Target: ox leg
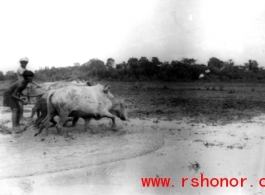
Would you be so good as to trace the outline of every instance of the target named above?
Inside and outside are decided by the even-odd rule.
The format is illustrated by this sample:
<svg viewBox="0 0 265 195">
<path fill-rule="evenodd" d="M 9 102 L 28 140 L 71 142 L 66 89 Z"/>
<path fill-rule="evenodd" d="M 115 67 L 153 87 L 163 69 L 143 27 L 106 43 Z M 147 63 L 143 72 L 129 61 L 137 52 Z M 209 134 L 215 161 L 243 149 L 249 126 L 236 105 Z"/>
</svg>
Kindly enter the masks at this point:
<svg viewBox="0 0 265 195">
<path fill-rule="evenodd" d="M 68 119 L 68 114 L 64 114 L 66 113 L 63 114 L 59 116 L 59 121 L 56 126 L 58 134 L 61 134 L 61 130 L 63 126 L 66 122 Z"/>
<path fill-rule="evenodd" d="M 71 127 L 75 127 L 77 122 L 79 118 L 79 113 L 76 111 L 72 111 L 69 116 L 70 117 L 72 118 L 72 123 Z"/>
<path fill-rule="evenodd" d="M 54 118 L 56 114 L 54 113 L 53 112 L 50 116 L 50 118 L 46 117 L 45 119 L 40 122 L 40 126 L 39 131 L 33 136 L 36 136 L 40 134 L 45 127 L 46 131 L 46 135 L 48 133 L 49 127 L 49 121 Z"/>
<path fill-rule="evenodd" d="M 73 119 L 72 118 L 68 118 L 64 125 L 62 126 L 67 126 L 67 123 L 71 121 L 73 121 Z"/>
<path fill-rule="evenodd" d="M 80 117 L 73 117 L 72 126 L 73 127 L 75 127 L 77 122 L 79 118 Z"/>
<path fill-rule="evenodd" d="M 36 136 L 40 134 L 44 128 L 48 125 L 48 121 L 49 121 L 47 117 L 42 121 L 41 120 L 39 131 L 33 136 Z"/>
<path fill-rule="evenodd" d="M 36 112 L 36 104 L 32 110 L 32 112 L 30 117 L 32 120 Z"/>
<path fill-rule="evenodd" d="M 35 112 L 37 112 L 37 117 L 39 117 L 41 113 L 41 111 L 39 109 Z"/>
<path fill-rule="evenodd" d="M 53 117 L 50 121 L 52 124 L 50 127 L 54 127 L 57 123 L 54 119 Z"/>
<path fill-rule="evenodd" d="M 113 130 L 117 130 L 117 124 L 116 126 L 115 116 L 110 113 L 111 112 L 107 112 L 103 114 L 102 117 L 106 117 L 111 119 L 112 121 L 112 128 Z"/>
<path fill-rule="evenodd" d="M 84 132 L 85 131 L 86 132 L 89 127 L 90 122 L 91 118 L 84 118 L 85 122 Z M 91 131 L 92 133 L 94 132 L 92 131 Z"/>
<path fill-rule="evenodd" d="M 37 119 L 35 123 L 35 126 L 38 127 L 39 127 L 41 123 L 45 118 L 47 115 L 47 113 L 41 113 L 41 114 Z"/>
<path fill-rule="evenodd" d="M 52 113 L 50 116 L 50 117 L 46 123 L 45 130 L 46 131 L 45 134 L 47 137 L 49 130 L 49 128 L 53 126 L 55 125 L 53 125 L 49 126 L 49 122 L 52 122 L 53 124 L 57 122 L 54 121 L 54 117 L 56 116 L 56 113 Z"/>
</svg>

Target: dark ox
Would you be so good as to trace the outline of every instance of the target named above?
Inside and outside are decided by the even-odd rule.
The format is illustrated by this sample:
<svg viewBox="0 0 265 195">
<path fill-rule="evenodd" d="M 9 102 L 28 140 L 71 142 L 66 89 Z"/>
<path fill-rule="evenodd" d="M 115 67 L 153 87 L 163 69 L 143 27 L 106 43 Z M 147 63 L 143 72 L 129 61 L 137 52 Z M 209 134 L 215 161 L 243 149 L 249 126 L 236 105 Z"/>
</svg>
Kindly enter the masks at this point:
<svg viewBox="0 0 265 195">
<path fill-rule="evenodd" d="M 36 112 L 37 114 L 37 118 L 35 122 L 35 127 L 39 127 L 41 123 L 46 117 L 48 112 L 47 109 L 47 97 L 48 93 L 45 93 L 45 94 L 38 98 L 36 102 L 34 108 L 33 106 L 31 117 L 30 117 L 32 121 L 35 114 Z M 78 120 L 78 117 L 74 116 L 73 115 L 72 124 L 71 126 L 74 127 L 76 124 Z M 49 127 L 55 126 L 57 123 L 54 119 L 53 117 L 50 121 L 53 124 Z M 71 121 L 70 117 L 68 120 L 69 121 Z"/>
<path fill-rule="evenodd" d="M 112 121 L 112 128 L 116 129 L 115 115 L 122 120 L 127 120 L 127 105 L 124 103 L 127 101 L 133 102 L 128 99 L 121 100 L 116 98 L 109 92 L 109 88 L 108 88 L 99 84 L 98 85 L 89 87 L 83 86 L 68 86 L 63 88 L 50 91 L 47 97 L 47 111 L 48 109 L 47 117 L 42 121 L 41 126 L 38 133 L 35 134 L 35 136 L 41 133 L 44 127 L 48 130 L 48 123 L 55 115 L 59 114 L 59 121 L 56 126 L 59 135 L 63 125 L 67 120 L 68 116 L 82 117 L 85 121 L 85 131 L 87 130 L 91 119 L 99 120 L 104 117 L 110 118 Z"/>
</svg>

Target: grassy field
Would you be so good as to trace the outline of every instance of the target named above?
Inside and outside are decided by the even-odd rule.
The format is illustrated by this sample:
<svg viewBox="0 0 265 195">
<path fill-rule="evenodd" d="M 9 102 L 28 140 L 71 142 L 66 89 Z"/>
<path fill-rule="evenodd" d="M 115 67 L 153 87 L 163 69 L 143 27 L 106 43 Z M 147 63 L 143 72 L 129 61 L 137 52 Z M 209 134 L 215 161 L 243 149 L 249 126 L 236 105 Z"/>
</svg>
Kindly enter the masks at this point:
<svg viewBox="0 0 265 195">
<path fill-rule="evenodd" d="M 265 100 L 264 102 L 265 88 L 260 84 L 240 84 L 228 83 L 230 84 L 216 83 L 120 83 L 116 82 L 111 84 L 113 94 L 122 97 L 128 97 L 135 101 L 135 107 L 131 107 L 131 117 L 156 117 L 169 120 L 174 119 L 178 119 L 182 117 L 193 117 L 195 122 L 228 123 L 234 120 L 249 119 L 253 116 L 259 115 L 265 111 Z"/>
</svg>

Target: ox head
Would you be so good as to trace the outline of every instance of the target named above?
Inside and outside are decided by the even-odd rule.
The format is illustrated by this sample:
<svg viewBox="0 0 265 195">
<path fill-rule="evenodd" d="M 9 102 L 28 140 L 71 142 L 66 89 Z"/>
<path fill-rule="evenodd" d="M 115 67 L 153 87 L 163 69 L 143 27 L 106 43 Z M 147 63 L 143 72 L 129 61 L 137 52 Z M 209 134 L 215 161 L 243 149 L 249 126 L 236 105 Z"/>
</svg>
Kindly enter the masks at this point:
<svg viewBox="0 0 265 195">
<path fill-rule="evenodd" d="M 103 88 L 103 92 L 107 94 L 108 94 L 108 93 L 110 89 L 110 86 L 109 88 L 108 83 L 106 83 Z"/>
<path fill-rule="evenodd" d="M 83 82 L 85 82 L 87 86 L 93 86 L 94 84 L 94 83 L 93 79 L 89 79 L 91 80 L 89 80 L 84 81 L 83 79 Z"/>
<path fill-rule="evenodd" d="M 127 102 L 131 102 L 133 105 L 134 103 L 132 100 L 128 99 L 114 99 L 112 102 L 112 107 L 110 111 L 110 112 L 118 117 L 122 120 L 128 120 L 127 112 L 128 108 L 127 104 L 125 103 Z"/>
<path fill-rule="evenodd" d="M 114 97 L 113 95 L 110 91 L 110 86 L 109 88 L 108 84 L 109 83 L 105 84 L 103 88 L 103 92 L 106 94 L 109 99 L 115 98 Z"/>
<path fill-rule="evenodd" d="M 92 82 L 88 81 L 86 83 L 87 86 L 93 86 Z"/>
<path fill-rule="evenodd" d="M 81 83 L 88 86 L 93 86 L 93 80 L 91 78 L 88 82 L 88 80 L 83 80 L 79 82 Z"/>
<path fill-rule="evenodd" d="M 94 85 L 93 80 L 94 79 L 86 80 L 83 79 L 83 80 L 79 82 L 81 83 L 88 86 L 93 86 Z"/>
</svg>

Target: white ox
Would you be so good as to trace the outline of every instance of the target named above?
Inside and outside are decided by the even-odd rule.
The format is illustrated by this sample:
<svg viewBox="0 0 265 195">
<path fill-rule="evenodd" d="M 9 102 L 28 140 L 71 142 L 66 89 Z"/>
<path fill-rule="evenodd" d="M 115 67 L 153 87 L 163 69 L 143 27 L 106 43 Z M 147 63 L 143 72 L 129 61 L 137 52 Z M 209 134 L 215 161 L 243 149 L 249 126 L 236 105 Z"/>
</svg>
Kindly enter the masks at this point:
<svg viewBox="0 0 265 195">
<path fill-rule="evenodd" d="M 41 90 L 48 91 L 52 89 L 56 89 L 67 86 L 72 85 L 84 86 L 88 85 L 86 86 L 91 86 L 91 83 L 89 82 L 82 81 L 80 82 L 75 80 L 70 82 L 69 81 L 65 81 L 49 82 L 41 84 Z"/>
<path fill-rule="evenodd" d="M 103 86 L 99 84 L 98 85 L 89 87 L 85 86 L 75 86 L 73 85 L 64 87 L 64 88 L 53 90 L 50 91 L 47 97 L 47 108 L 48 112 L 47 116 L 43 121 L 40 128 L 38 133 L 35 134 L 35 136 L 41 133 L 44 127 L 48 128 L 48 123 L 55 115 L 59 115 L 59 121 L 56 126 L 58 133 L 60 133 L 62 127 L 67 120 L 69 115 L 70 116 L 82 117 L 85 121 L 85 130 L 87 129 L 91 118 L 98 120 L 104 117 L 112 119 L 112 128 L 116 129 L 116 125 L 115 118 L 114 114 L 122 120 L 127 120 L 127 107 L 124 101 L 132 101 L 128 99 L 121 100 L 117 99 L 109 92 L 109 88 L 107 88 L 107 85 Z"/>
<path fill-rule="evenodd" d="M 91 85 L 92 80 L 88 81 L 84 81 L 69 79 L 67 80 L 52 82 L 45 82 L 38 85 L 41 87 L 37 88 L 36 87 L 36 86 L 31 85 L 30 90 L 30 94 L 33 95 L 46 93 L 48 91 L 52 89 L 55 89 L 71 85 L 78 85 L 83 86 L 88 85 L 86 86 L 91 86 L 92 84 Z"/>
<path fill-rule="evenodd" d="M 73 85 L 82 86 L 91 86 L 91 82 L 87 81 L 88 82 L 82 81 L 72 80 L 74 81 L 65 81 L 49 82 L 41 84 L 41 88 L 33 89 L 35 90 L 33 93 L 37 91 L 37 94 L 40 94 L 39 98 L 37 98 L 37 100 L 34 107 L 33 107 L 31 116 L 32 120 L 34 116 L 37 111 L 38 118 L 37 121 L 41 122 L 46 116 L 47 114 L 47 107 L 46 100 L 49 90 L 54 89 L 58 89 L 64 87 Z"/>
</svg>

